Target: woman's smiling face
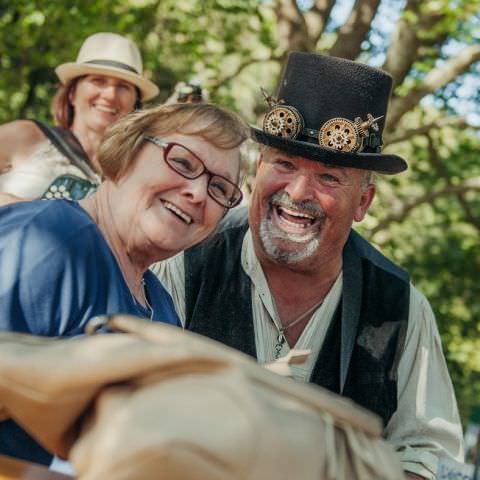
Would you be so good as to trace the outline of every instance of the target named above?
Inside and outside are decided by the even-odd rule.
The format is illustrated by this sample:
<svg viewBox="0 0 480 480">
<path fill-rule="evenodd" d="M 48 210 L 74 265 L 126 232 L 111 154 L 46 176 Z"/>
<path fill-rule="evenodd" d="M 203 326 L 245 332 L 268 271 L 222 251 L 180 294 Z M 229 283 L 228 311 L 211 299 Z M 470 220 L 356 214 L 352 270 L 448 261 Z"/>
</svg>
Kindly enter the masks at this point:
<svg viewBox="0 0 480 480">
<path fill-rule="evenodd" d="M 195 179 L 184 178 L 169 167 L 164 158 L 165 149 L 150 142 L 144 142 L 131 169 L 115 184 L 112 205 L 118 230 L 128 250 L 133 249 L 154 252 L 155 261 L 171 256 L 203 240 L 214 230 L 226 210 L 207 194 L 208 175 L 204 174 Z M 174 142 L 186 147 L 202 160 L 206 168 L 214 174 L 220 175 L 236 183 L 239 175 L 239 148 L 221 149 L 199 136 L 174 133 L 161 138 L 165 143 Z"/>
<path fill-rule="evenodd" d="M 137 99 L 137 91 L 134 85 L 124 80 L 105 75 L 87 75 L 79 80 L 70 96 L 70 100 L 75 111 L 74 123 L 82 122 L 91 130 L 102 132 L 115 121 L 129 113 L 133 110 Z"/>
</svg>

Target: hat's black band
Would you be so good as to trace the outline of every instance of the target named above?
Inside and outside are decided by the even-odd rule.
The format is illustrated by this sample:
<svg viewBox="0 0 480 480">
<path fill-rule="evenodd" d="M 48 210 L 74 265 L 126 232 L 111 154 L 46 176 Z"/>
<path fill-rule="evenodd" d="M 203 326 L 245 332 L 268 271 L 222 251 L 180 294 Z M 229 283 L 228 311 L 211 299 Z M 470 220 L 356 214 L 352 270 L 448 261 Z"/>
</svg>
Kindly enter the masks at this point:
<svg viewBox="0 0 480 480">
<path fill-rule="evenodd" d="M 114 61 L 108 60 L 93 60 L 84 62 L 86 64 L 92 64 L 106 66 L 114 67 L 120 69 L 126 70 L 133 73 L 140 74 L 137 70 L 130 66 L 121 62 Z"/>
<path fill-rule="evenodd" d="M 363 138 L 361 147 L 356 152 L 375 153 L 380 153 L 383 145 L 382 138 L 378 135 L 374 133 L 370 133 L 367 137 Z M 319 131 L 314 129 L 308 128 L 303 128 L 299 140 L 314 144 L 319 145 Z"/>
<path fill-rule="evenodd" d="M 317 140 L 318 142 L 319 135 L 319 131 L 314 129 L 306 128 L 305 127 L 302 131 L 302 133 L 303 135 Z"/>
</svg>

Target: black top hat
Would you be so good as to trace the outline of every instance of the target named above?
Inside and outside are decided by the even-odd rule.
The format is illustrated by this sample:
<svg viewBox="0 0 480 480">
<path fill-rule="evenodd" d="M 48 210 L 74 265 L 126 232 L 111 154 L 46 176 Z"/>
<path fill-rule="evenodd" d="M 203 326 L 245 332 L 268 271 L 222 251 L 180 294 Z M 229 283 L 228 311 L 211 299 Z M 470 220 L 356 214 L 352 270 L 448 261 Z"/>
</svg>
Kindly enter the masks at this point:
<svg viewBox="0 0 480 480">
<path fill-rule="evenodd" d="M 392 83 L 391 77 L 381 70 L 362 64 L 340 58 L 292 51 L 289 56 L 278 93 L 278 100 L 266 95 L 270 108 L 265 117 L 262 130 L 252 126 L 252 133 L 254 140 L 289 153 L 327 164 L 375 171 L 386 174 L 395 174 L 407 169 L 408 165 L 401 157 L 391 154 L 381 155 L 382 135 Z"/>
</svg>

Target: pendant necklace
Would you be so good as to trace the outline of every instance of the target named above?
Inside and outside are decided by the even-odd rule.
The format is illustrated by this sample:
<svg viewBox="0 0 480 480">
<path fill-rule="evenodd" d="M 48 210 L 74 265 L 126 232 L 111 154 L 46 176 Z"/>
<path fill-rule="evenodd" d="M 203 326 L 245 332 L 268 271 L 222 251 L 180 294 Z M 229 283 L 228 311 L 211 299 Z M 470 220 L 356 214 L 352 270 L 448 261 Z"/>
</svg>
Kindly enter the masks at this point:
<svg viewBox="0 0 480 480">
<path fill-rule="evenodd" d="M 125 275 L 121 267 L 121 263 L 118 257 L 116 251 L 112 249 L 113 254 L 117 262 L 118 267 L 122 275 L 124 281 L 135 305 L 138 305 L 145 309 L 149 314 L 149 320 L 153 321 L 154 310 L 148 300 L 146 292 L 146 283 L 143 275 L 140 281 L 142 292 L 143 298 L 145 302 L 145 306 L 137 299 L 133 292 L 128 283 Z"/>
<path fill-rule="evenodd" d="M 148 312 L 150 313 L 150 318 L 149 316 L 150 321 L 153 321 L 154 310 L 149 301 L 148 301 L 146 289 L 146 283 L 144 278 L 142 278 L 141 281 L 143 295 L 146 307 L 145 307 Z M 135 298 L 132 293 L 132 297 L 134 297 L 135 302 L 137 298 Z M 138 300 L 137 303 L 139 303 Z"/>
<path fill-rule="evenodd" d="M 287 341 L 284 332 L 285 332 L 292 327 L 297 324 L 302 320 L 309 314 L 316 310 L 323 302 L 323 298 L 321 301 L 315 304 L 306 311 L 296 317 L 286 325 L 279 328 L 275 322 L 273 322 L 278 331 L 275 348 L 275 361 L 280 357 L 280 353 L 286 341 Z M 279 319 L 278 311 L 275 306 L 277 317 Z"/>
<path fill-rule="evenodd" d="M 145 281 L 145 278 L 142 274 L 142 278 L 140 280 L 140 284 L 142 287 L 142 295 L 145 302 L 145 307 L 135 296 L 133 291 L 130 287 L 129 283 L 127 282 L 127 278 L 123 270 L 122 265 L 120 258 L 114 248 L 110 248 L 115 259 L 119 270 L 130 294 L 132 298 L 134 305 L 138 305 L 143 308 L 148 312 L 150 316 L 150 320 L 153 321 L 153 308 L 148 300 L 147 295 L 147 285 Z M 110 247 L 110 241 L 108 240 L 108 236 L 104 236 L 108 244 Z"/>
</svg>

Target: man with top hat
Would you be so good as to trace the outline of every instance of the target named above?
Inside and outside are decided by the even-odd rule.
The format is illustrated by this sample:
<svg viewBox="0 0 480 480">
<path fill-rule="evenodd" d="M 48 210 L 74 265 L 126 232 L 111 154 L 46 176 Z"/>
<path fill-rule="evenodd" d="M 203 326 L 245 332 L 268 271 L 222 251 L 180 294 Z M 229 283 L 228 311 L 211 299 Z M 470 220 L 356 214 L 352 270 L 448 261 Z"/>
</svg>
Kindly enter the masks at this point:
<svg viewBox="0 0 480 480">
<path fill-rule="evenodd" d="M 408 169 L 406 162 L 397 155 L 381 153 L 383 130 L 392 81 L 387 73 L 359 63 L 333 57 L 294 52 L 290 54 L 276 99 L 265 94 L 270 107 L 261 129 L 252 126 L 252 136 L 261 146 L 255 184 L 247 218 L 241 210 L 225 218 L 223 227 L 209 240 L 164 263 L 155 266 L 155 271 L 171 293 L 187 328 L 238 349 L 266 363 L 284 356 L 293 348 L 312 351 L 305 364 L 292 366 L 294 376 L 298 381 L 312 382 L 349 398 L 380 416 L 385 424 L 385 434 L 400 456 L 405 472 L 413 478 L 435 478 L 439 458 L 443 456 L 463 460 L 461 429 L 453 388 L 447 370 L 433 313 L 427 300 L 411 283 L 407 273 L 387 259 L 352 229 L 352 224 L 363 219 L 376 194 L 371 173 L 396 174 Z"/>
</svg>

